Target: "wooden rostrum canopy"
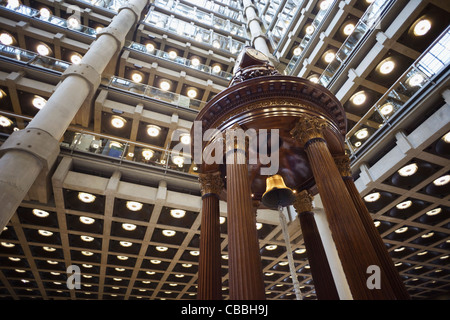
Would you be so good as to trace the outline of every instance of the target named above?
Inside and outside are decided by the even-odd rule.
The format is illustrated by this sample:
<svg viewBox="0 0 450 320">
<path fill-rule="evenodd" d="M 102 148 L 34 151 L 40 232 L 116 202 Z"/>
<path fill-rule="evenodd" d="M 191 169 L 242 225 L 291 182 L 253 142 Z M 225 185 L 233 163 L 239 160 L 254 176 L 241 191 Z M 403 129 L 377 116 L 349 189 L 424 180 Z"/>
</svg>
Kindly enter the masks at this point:
<svg viewBox="0 0 450 320">
<path fill-rule="evenodd" d="M 318 299 L 408 299 L 408 295 L 366 208 L 357 191 L 350 174 L 348 158 L 345 154 L 344 139 L 346 132 L 346 118 L 344 109 L 337 98 L 325 88 L 306 79 L 279 74 L 264 55 L 247 46 L 238 58 L 235 74 L 228 87 L 210 100 L 197 116 L 196 121 L 201 121 L 202 133 L 212 128 L 224 133 L 231 129 L 250 130 L 279 129 L 278 174 L 282 176 L 287 187 L 296 191 L 296 198 L 293 204 L 298 214 Z M 221 285 L 219 199 L 227 201 L 229 274 L 230 300 L 254 299 L 264 299 L 265 294 L 256 226 L 256 209 L 262 206 L 260 199 L 266 190 L 266 176 L 261 174 L 261 168 L 271 164 L 248 163 L 249 144 L 236 141 L 231 149 L 225 147 L 223 163 L 201 163 L 199 177 L 202 193 L 202 212 L 198 288 L 198 299 L 221 299 Z M 327 235 L 320 235 L 312 211 L 311 198 L 319 192 L 323 204 L 329 231 Z M 196 145 L 194 140 L 192 152 L 202 152 L 214 139 Z M 368 285 L 368 270 L 378 271 L 374 284 Z M 325 243 L 322 239 L 332 239 L 332 243 Z M 330 255 L 332 245 L 337 254 Z"/>
</svg>

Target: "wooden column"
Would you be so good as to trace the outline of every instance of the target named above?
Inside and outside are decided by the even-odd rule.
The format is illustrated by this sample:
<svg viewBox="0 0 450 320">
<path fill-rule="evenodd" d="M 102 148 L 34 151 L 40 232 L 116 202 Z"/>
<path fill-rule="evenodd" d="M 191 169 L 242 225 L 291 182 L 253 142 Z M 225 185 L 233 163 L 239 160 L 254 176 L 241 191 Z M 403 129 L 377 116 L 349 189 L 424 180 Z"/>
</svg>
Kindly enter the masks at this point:
<svg viewBox="0 0 450 320">
<path fill-rule="evenodd" d="M 220 237 L 220 227 L 219 196 L 223 188 L 223 183 L 219 172 L 211 173 L 199 174 L 199 180 L 201 184 L 202 202 L 201 232 L 200 239 L 200 251 L 199 262 L 197 299 L 202 300 L 222 300 L 221 258 Z"/>
<path fill-rule="evenodd" d="M 329 225 L 352 295 L 354 299 L 392 299 L 396 298 L 386 276 L 383 273 L 379 274 L 380 289 L 370 288 L 367 284 L 368 279 L 371 275 L 369 266 L 379 267 L 381 265 L 350 196 L 338 170 L 322 133 L 328 124 L 325 119 L 305 114 L 298 118 L 299 120 L 291 131 L 292 136 L 303 145 L 318 189 L 322 200 Z"/>
<path fill-rule="evenodd" d="M 230 300 L 260 300 L 265 299 L 265 293 L 259 245 L 257 238 L 257 232 L 254 211 L 252 205 L 251 191 L 248 176 L 248 167 L 246 162 L 245 145 L 239 145 L 239 141 L 234 147 L 229 148 L 227 144 L 226 163 L 226 171 L 228 230 L 229 275 Z"/>
<path fill-rule="evenodd" d="M 319 300 L 339 300 L 339 297 L 328 261 L 319 233 L 312 210 L 312 196 L 305 190 L 297 194 L 293 205 L 298 214 L 308 258 L 311 269 L 311 273 L 313 278 L 317 296 Z"/>
<path fill-rule="evenodd" d="M 380 267 L 382 271 L 389 280 L 391 286 L 397 299 L 411 299 L 398 273 L 382 239 L 374 224 L 370 214 L 355 185 L 351 174 L 349 157 L 346 155 L 343 156 L 335 157 L 335 162 L 341 175 L 358 213 L 366 232 L 379 259 L 381 264 Z"/>
</svg>

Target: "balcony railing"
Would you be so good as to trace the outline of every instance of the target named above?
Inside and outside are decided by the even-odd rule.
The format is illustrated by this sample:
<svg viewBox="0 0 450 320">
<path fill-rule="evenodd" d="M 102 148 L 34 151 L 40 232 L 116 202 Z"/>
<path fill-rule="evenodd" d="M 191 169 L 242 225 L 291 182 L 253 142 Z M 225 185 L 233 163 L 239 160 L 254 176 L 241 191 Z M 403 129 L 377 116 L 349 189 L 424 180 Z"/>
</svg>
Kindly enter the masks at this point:
<svg viewBox="0 0 450 320">
<path fill-rule="evenodd" d="M 411 98 L 422 88 L 432 81 L 432 78 L 446 68 L 450 63 L 450 27 L 447 28 L 433 43 L 403 74 L 355 125 L 346 135 L 346 142 L 352 158 L 358 156 L 358 151 L 362 150 L 367 143 L 372 140 L 379 130 L 390 123 L 404 106 L 411 101 Z"/>
<path fill-rule="evenodd" d="M 72 126 L 68 128 L 60 142 L 60 147 L 72 154 L 75 153 L 88 154 L 103 157 L 110 160 L 115 161 L 120 165 L 124 163 L 137 163 L 159 169 L 164 173 L 171 172 L 182 172 L 188 174 L 197 174 L 197 169 L 190 154 L 159 147 L 144 143 L 131 141 L 126 139 L 79 129 Z M 19 130 L 18 125 L 20 121 L 23 128 L 33 119 L 28 116 L 15 114 L 0 110 L 0 140 L 4 140 L 14 131 Z"/>
<path fill-rule="evenodd" d="M 245 44 L 232 38 L 231 36 L 225 36 L 210 29 L 206 29 L 168 15 L 154 10 L 150 10 L 144 20 L 145 23 L 153 27 L 164 30 L 173 34 L 175 34 L 200 43 L 206 44 L 214 48 L 226 51 L 231 53 L 236 54 L 242 50 Z"/>
<path fill-rule="evenodd" d="M 82 25 L 79 19 L 74 15 L 66 19 L 61 18 L 33 8 L 22 5 L 15 6 L 8 4 L 6 5 L 0 5 L 0 9 L 14 12 L 30 18 L 45 22 L 58 27 L 77 32 L 81 33 L 90 37 L 95 38 L 97 33 L 95 29 Z"/>
<path fill-rule="evenodd" d="M 334 59 L 326 68 L 319 79 L 319 83 L 326 87 L 327 87 L 334 77 L 338 73 L 342 66 L 344 66 L 347 59 L 355 49 L 366 34 L 375 29 L 383 14 L 386 10 L 394 1 L 392 0 L 387 1 L 385 0 L 375 0 L 367 9 L 356 25 L 353 31 L 344 42 L 336 54 Z"/>
<path fill-rule="evenodd" d="M 111 78 L 102 78 L 102 85 L 107 87 L 129 92 L 142 97 L 165 102 L 175 106 L 195 110 L 200 110 L 206 103 L 206 102 L 171 92 L 162 90 L 158 88 L 143 84 L 134 82 L 128 79 L 112 76 Z M 38 54 L 30 51 L 15 47 L 0 44 L 0 57 L 10 60 L 18 62 L 22 64 L 32 66 L 54 71 L 61 74 L 71 65 L 71 63 Z"/>
<path fill-rule="evenodd" d="M 178 56 L 172 58 L 168 52 L 155 49 L 149 50 L 146 46 L 139 43 L 133 42 L 128 42 L 125 46 L 131 49 L 147 54 L 156 58 L 163 59 L 163 60 L 173 62 L 171 63 L 176 63 L 185 67 L 196 70 L 215 76 L 222 78 L 229 81 L 233 76 L 231 73 L 223 71 L 216 72 L 212 67 L 202 64 L 193 64 L 189 59 Z"/>
</svg>

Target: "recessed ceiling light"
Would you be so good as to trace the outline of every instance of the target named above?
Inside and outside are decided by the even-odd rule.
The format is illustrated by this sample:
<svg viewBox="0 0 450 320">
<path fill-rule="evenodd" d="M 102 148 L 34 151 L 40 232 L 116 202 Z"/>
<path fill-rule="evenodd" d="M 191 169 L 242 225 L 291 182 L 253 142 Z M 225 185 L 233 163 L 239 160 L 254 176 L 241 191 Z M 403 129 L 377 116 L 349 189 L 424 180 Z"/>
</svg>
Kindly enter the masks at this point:
<svg viewBox="0 0 450 320">
<path fill-rule="evenodd" d="M 52 252 L 56 251 L 56 248 L 45 246 L 44 245 L 43 249 L 48 252 Z"/>
<path fill-rule="evenodd" d="M 434 234 L 434 232 L 429 232 L 429 233 L 422 235 L 421 238 L 429 238 L 433 236 Z"/>
<path fill-rule="evenodd" d="M 142 82 L 143 78 L 143 75 L 139 72 L 133 72 L 131 76 L 131 78 L 134 82 L 138 83 Z"/>
<path fill-rule="evenodd" d="M 6 242 L 1 242 L 1 244 L 2 246 L 7 248 L 11 248 L 15 246 L 15 244 Z"/>
<path fill-rule="evenodd" d="M 393 250 L 396 252 L 400 252 L 405 250 L 405 247 L 400 247 Z"/>
<path fill-rule="evenodd" d="M 187 145 L 191 143 L 191 139 L 190 134 L 186 133 L 184 133 L 180 135 L 180 140 L 183 144 Z"/>
<path fill-rule="evenodd" d="M 380 193 L 379 192 L 375 192 L 365 196 L 364 199 L 367 202 L 373 202 L 377 201 L 380 197 Z"/>
<path fill-rule="evenodd" d="M 317 75 L 313 75 L 309 77 L 308 80 L 314 83 L 319 83 L 319 77 Z"/>
<path fill-rule="evenodd" d="M 38 229 L 38 233 L 44 236 L 47 236 L 48 237 L 53 235 L 53 232 L 45 230 L 40 229 L 39 231 Z"/>
<path fill-rule="evenodd" d="M 393 71 L 395 67 L 395 63 L 393 61 L 389 60 L 388 61 L 384 61 L 379 65 L 379 69 L 380 73 L 384 74 L 388 74 Z"/>
<path fill-rule="evenodd" d="M 8 127 L 12 125 L 14 123 L 11 120 L 6 117 L 2 115 L 0 115 L 0 126 L 3 127 Z"/>
<path fill-rule="evenodd" d="M 32 213 L 38 217 L 43 218 L 50 216 L 48 215 L 50 214 L 46 211 L 39 209 L 34 209 L 33 208 Z"/>
<path fill-rule="evenodd" d="M 44 44 L 40 43 L 42 44 L 37 45 L 36 49 L 38 54 L 43 56 L 47 56 L 51 53 L 51 49 L 45 44 Z"/>
<path fill-rule="evenodd" d="M 422 251 L 424 252 L 417 253 L 417 255 L 421 256 L 424 255 L 425 255 L 429 252 L 427 251 Z"/>
<path fill-rule="evenodd" d="M 343 33 L 348 36 L 349 35 L 354 31 L 355 27 L 356 26 L 352 23 L 348 23 L 347 26 L 346 24 L 343 30 Z"/>
<path fill-rule="evenodd" d="M 167 80 L 162 80 L 160 83 L 160 89 L 164 91 L 166 91 L 170 90 L 171 86 L 171 83 Z"/>
<path fill-rule="evenodd" d="M 219 222 L 220 224 L 224 224 L 226 222 L 226 218 L 221 216 L 219 218 Z"/>
<path fill-rule="evenodd" d="M 57 263 L 59 262 L 51 260 L 47 260 L 47 263 L 55 265 L 55 264 L 59 264 Z"/>
<path fill-rule="evenodd" d="M 412 205 L 412 201 L 411 200 L 407 200 L 407 201 L 402 202 L 396 205 L 396 208 L 402 210 L 408 208 Z"/>
<path fill-rule="evenodd" d="M 123 229 L 128 231 L 132 231 L 136 229 L 137 226 L 133 224 L 127 223 L 123 223 L 122 226 Z"/>
<path fill-rule="evenodd" d="M 80 21 L 76 18 L 72 16 L 73 17 L 71 17 L 67 20 L 67 24 L 68 28 L 78 28 L 80 25 Z"/>
<path fill-rule="evenodd" d="M 214 64 L 212 69 L 214 73 L 220 73 L 221 71 L 221 66 L 217 64 L 215 66 Z"/>
<path fill-rule="evenodd" d="M 165 236 L 170 237 L 174 236 L 176 233 L 176 231 L 172 230 L 171 230 L 165 229 L 167 230 L 162 230 L 162 234 Z"/>
<path fill-rule="evenodd" d="M 305 30 L 306 34 L 311 35 L 315 30 L 314 26 L 310 25 L 308 25 Z"/>
<path fill-rule="evenodd" d="M 408 227 L 403 227 L 396 229 L 395 232 L 396 233 L 398 234 L 406 232 L 408 229 Z"/>
<path fill-rule="evenodd" d="M 229 255 L 225 255 L 227 254 L 223 255 L 222 256 L 221 255 L 222 259 L 227 260 L 229 259 Z"/>
<path fill-rule="evenodd" d="M 256 225 L 256 229 L 258 230 L 262 229 L 263 225 L 262 223 L 257 222 Z"/>
<path fill-rule="evenodd" d="M 84 250 L 80 252 L 82 253 L 82 254 L 86 256 L 92 256 L 95 254 L 93 252 Z"/>
<path fill-rule="evenodd" d="M 352 96 L 351 101 L 356 105 L 361 105 L 365 102 L 367 97 L 365 93 L 362 91 L 359 92 Z"/>
<path fill-rule="evenodd" d="M 154 44 L 150 43 L 148 43 L 147 42 L 146 47 L 147 52 L 152 52 L 156 49 L 155 48 Z"/>
<path fill-rule="evenodd" d="M 449 143 L 450 143 L 450 130 L 449 132 L 445 134 L 442 138 L 443 141 L 444 139 L 444 142 Z"/>
<path fill-rule="evenodd" d="M 153 157 L 154 153 L 154 151 L 150 149 L 143 149 L 142 151 L 142 155 L 144 158 L 144 159 L 148 161 L 149 160 Z"/>
<path fill-rule="evenodd" d="M 335 52 L 333 51 L 329 51 L 325 53 L 323 58 L 325 62 L 330 63 L 335 59 Z"/>
<path fill-rule="evenodd" d="M 158 136 L 161 130 L 161 128 L 155 125 L 148 125 L 147 128 L 147 134 L 152 137 L 154 137 Z"/>
<path fill-rule="evenodd" d="M 355 133 L 356 138 L 359 139 L 364 139 L 368 137 L 369 133 L 367 129 L 368 128 L 364 128 L 360 130 Z"/>
<path fill-rule="evenodd" d="M 76 53 L 75 53 L 71 55 L 70 59 L 72 63 L 76 65 L 81 63 L 82 57 L 80 54 Z"/>
<path fill-rule="evenodd" d="M 180 156 L 176 156 L 172 157 L 172 159 L 173 163 L 178 165 L 179 166 L 183 166 L 184 162 L 184 157 Z"/>
<path fill-rule="evenodd" d="M 121 272 L 125 271 L 125 268 L 122 268 L 116 267 L 115 270 Z"/>
<path fill-rule="evenodd" d="M 79 217 L 80 222 L 82 222 L 84 224 L 93 224 L 95 221 L 96 220 L 90 217 L 82 216 Z"/>
<path fill-rule="evenodd" d="M 157 251 L 164 252 L 168 250 L 168 247 L 162 246 L 157 246 L 155 247 Z"/>
<path fill-rule="evenodd" d="M 447 184 L 450 180 L 450 175 L 446 175 L 439 177 L 440 178 L 434 180 L 433 183 L 434 185 L 438 186 L 442 186 Z"/>
<path fill-rule="evenodd" d="M 300 47 L 296 47 L 293 52 L 293 53 L 295 56 L 299 56 L 302 52 L 302 49 Z"/>
<path fill-rule="evenodd" d="M 113 115 L 111 119 L 111 125 L 116 128 L 123 128 L 127 121 L 122 117 L 115 115 Z"/>
<path fill-rule="evenodd" d="M 83 192 L 79 192 L 78 195 L 78 199 L 83 202 L 86 203 L 93 203 L 95 201 L 96 197 L 96 196 L 89 193 Z"/>
<path fill-rule="evenodd" d="M 197 66 L 201 65 L 200 64 L 200 59 L 196 57 L 193 57 L 191 60 L 191 65 L 196 67 Z"/>
<path fill-rule="evenodd" d="M 170 215 L 174 217 L 175 218 L 183 218 L 185 216 L 186 212 L 185 210 L 177 209 L 171 209 L 170 211 Z"/>
<path fill-rule="evenodd" d="M 301 248 L 294 251 L 294 252 L 298 254 L 302 254 L 306 252 L 306 249 L 305 248 Z"/>
<path fill-rule="evenodd" d="M 434 209 L 433 209 L 429 211 L 426 212 L 426 215 L 431 216 L 437 215 L 437 214 L 441 213 L 442 209 L 440 208 L 436 208 Z"/>
<path fill-rule="evenodd" d="M 151 275 L 153 275 L 157 273 L 153 271 L 152 271 L 146 271 L 146 274 Z"/>
<path fill-rule="evenodd" d="M 189 90 L 188 88 L 187 95 L 188 97 L 192 99 L 195 99 L 196 98 L 198 94 L 198 90 L 194 88 L 190 88 Z"/>
<path fill-rule="evenodd" d="M 278 246 L 276 245 L 268 245 L 264 247 L 268 250 L 273 250 L 277 249 Z"/>
<path fill-rule="evenodd" d="M 180 278 L 182 278 L 186 276 L 182 274 L 181 274 L 175 274 L 175 277 Z"/>
<path fill-rule="evenodd" d="M 375 227 L 379 227 L 381 225 L 381 221 L 377 220 L 375 222 L 374 220 L 374 225 Z"/>
<path fill-rule="evenodd" d="M 185 268 L 189 268 L 192 267 L 192 264 L 188 263 L 184 263 L 181 265 Z"/>
<path fill-rule="evenodd" d="M 199 256 L 200 252 L 197 250 L 193 250 L 189 252 L 192 256 Z"/>
<path fill-rule="evenodd" d="M 177 52 L 173 50 L 172 50 L 168 52 L 168 55 L 170 59 L 175 59 L 177 56 Z"/>
<path fill-rule="evenodd" d="M 15 269 L 16 272 L 21 273 L 25 273 L 26 271 L 22 269 Z"/>
<path fill-rule="evenodd" d="M 423 19 L 419 21 L 418 21 L 415 26 L 414 29 L 414 34 L 417 36 L 421 36 L 426 34 L 431 28 L 431 22 L 427 19 Z"/>
<path fill-rule="evenodd" d="M 126 241 L 121 241 L 119 242 L 121 246 L 126 247 L 130 247 L 134 244 L 133 243 Z"/>
<path fill-rule="evenodd" d="M 6 32 L 2 32 L 0 35 L 0 43 L 4 45 L 12 45 L 14 41 L 14 39 L 11 34 L 10 34 Z"/>
<path fill-rule="evenodd" d="M 124 261 L 129 259 L 127 258 L 129 257 L 120 255 L 116 257 L 119 258 L 117 259 Z"/>
<path fill-rule="evenodd" d="M 81 240 L 82 240 L 86 242 L 91 242 L 95 239 L 93 237 L 84 235 L 82 235 L 80 236 Z"/>
<path fill-rule="evenodd" d="M 149 261 L 153 264 L 160 264 L 162 261 L 161 260 L 153 259 Z"/>
<path fill-rule="evenodd" d="M 388 103 L 384 104 L 384 105 L 380 107 L 380 112 L 381 114 L 386 116 L 387 115 L 388 115 L 393 112 L 394 108 L 393 104 L 391 103 Z"/>
<path fill-rule="evenodd" d="M 8 256 L 9 260 L 16 262 L 22 260 L 20 258 L 16 257 L 9 257 Z"/>
<path fill-rule="evenodd" d="M 407 165 L 398 170 L 399 175 L 405 177 L 410 176 L 416 173 L 418 169 L 418 168 L 417 164 L 413 163 L 408 165 Z"/>
<path fill-rule="evenodd" d="M 422 74 L 418 73 L 415 74 L 408 78 L 406 82 L 412 87 L 419 86 L 423 83 L 425 79 L 424 78 Z"/>
<path fill-rule="evenodd" d="M 324 1 L 320 2 L 320 6 L 319 4 L 320 10 L 327 10 L 329 8 L 331 1 L 329 0 L 322 0 Z"/>
<path fill-rule="evenodd" d="M 35 95 L 32 101 L 33 106 L 38 109 L 42 109 L 45 105 L 47 102 L 47 100 L 40 96 L 36 95 Z"/>
</svg>

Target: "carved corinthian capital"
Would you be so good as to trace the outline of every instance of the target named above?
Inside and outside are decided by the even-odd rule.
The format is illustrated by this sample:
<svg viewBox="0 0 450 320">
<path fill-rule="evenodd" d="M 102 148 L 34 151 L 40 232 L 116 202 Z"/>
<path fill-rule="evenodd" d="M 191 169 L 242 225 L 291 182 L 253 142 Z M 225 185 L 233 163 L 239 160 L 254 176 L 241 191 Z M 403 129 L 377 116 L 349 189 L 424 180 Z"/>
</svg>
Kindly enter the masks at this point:
<svg viewBox="0 0 450 320">
<path fill-rule="evenodd" d="M 350 160 L 348 156 L 349 155 L 344 154 L 346 155 L 338 156 L 334 157 L 334 160 L 337 167 L 342 177 L 350 177 L 351 175 L 350 164 Z"/>
<path fill-rule="evenodd" d="M 219 172 L 213 172 L 215 173 L 211 173 L 199 174 L 199 181 L 201 185 L 201 192 L 202 196 L 210 193 L 220 195 L 221 192 L 223 188 L 223 182 Z"/>
<path fill-rule="evenodd" d="M 310 140 L 316 138 L 324 138 L 322 132 L 327 126 L 327 120 L 314 116 L 304 114 L 299 117 L 299 119 L 293 128 L 290 132 L 293 138 L 294 138 L 304 145 Z"/>
<path fill-rule="evenodd" d="M 308 191 L 304 190 L 302 191 L 296 195 L 293 205 L 298 214 L 299 214 L 303 212 L 309 212 L 313 210 L 313 204 L 312 206 L 313 197 Z"/>
</svg>

